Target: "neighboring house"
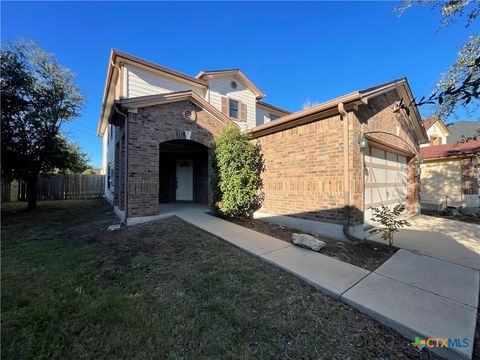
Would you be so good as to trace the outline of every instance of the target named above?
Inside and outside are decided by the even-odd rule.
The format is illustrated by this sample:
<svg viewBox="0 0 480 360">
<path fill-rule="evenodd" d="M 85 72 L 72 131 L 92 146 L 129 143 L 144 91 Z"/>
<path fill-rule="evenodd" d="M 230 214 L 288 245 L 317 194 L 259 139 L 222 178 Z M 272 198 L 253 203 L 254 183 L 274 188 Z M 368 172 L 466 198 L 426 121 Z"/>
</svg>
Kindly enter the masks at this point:
<svg viewBox="0 0 480 360">
<path fill-rule="evenodd" d="M 436 146 L 421 148 L 421 154 L 423 158 L 423 162 L 421 166 L 421 199 L 422 207 L 426 208 L 439 209 L 449 206 L 476 207 L 480 206 L 479 195 L 479 183 L 480 167 L 479 163 L 480 147 L 480 140 L 463 143 L 447 144 Z"/>
<path fill-rule="evenodd" d="M 451 144 L 459 142 L 468 137 L 476 134 L 480 136 L 480 120 L 474 121 L 459 121 L 452 123 L 446 125 L 450 133 L 447 139 L 447 143 Z"/>
<path fill-rule="evenodd" d="M 343 239 L 343 228 L 363 237 L 363 229 L 370 224 L 371 208 L 383 204 L 394 205 L 400 202 L 408 204 L 408 214 L 419 212 L 419 144 L 428 140 L 416 107 L 408 114 L 398 107 L 399 101 L 410 103 L 414 97 L 405 78 L 343 96 L 292 114 L 262 101 L 265 95 L 241 70 L 203 71 L 192 77 L 117 51 L 111 52 L 98 131 L 104 142 L 103 154 L 107 183 L 106 195 L 119 217 L 128 222 L 135 218 L 160 215 L 160 202 L 189 201 L 208 204 L 211 198 L 209 182 L 211 171 L 210 147 L 212 138 L 228 126 L 238 126 L 260 144 L 265 164 L 263 183 L 264 202 L 257 215 L 298 228 Z"/>
<path fill-rule="evenodd" d="M 433 146 L 438 145 L 447 144 L 450 133 L 449 129 L 447 127 L 443 122 L 443 121 L 436 117 L 432 117 L 424 120 L 423 124 L 427 133 L 428 138 L 429 142 L 425 144 L 421 144 L 421 147 Z"/>
</svg>

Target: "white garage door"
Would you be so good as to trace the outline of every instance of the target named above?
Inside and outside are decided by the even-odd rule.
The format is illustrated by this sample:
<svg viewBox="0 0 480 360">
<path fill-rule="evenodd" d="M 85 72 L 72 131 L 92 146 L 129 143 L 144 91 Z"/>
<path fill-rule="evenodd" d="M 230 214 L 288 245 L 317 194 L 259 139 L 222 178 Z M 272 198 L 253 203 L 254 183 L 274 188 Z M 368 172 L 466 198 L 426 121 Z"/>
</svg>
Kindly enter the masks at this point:
<svg viewBox="0 0 480 360">
<path fill-rule="evenodd" d="M 372 225 L 372 209 L 381 205 L 387 205 L 392 207 L 399 203 L 407 204 L 407 161 L 406 157 L 393 153 L 375 148 L 369 146 L 365 153 L 365 179 L 364 202 L 364 219 L 365 225 Z"/>
</svg>

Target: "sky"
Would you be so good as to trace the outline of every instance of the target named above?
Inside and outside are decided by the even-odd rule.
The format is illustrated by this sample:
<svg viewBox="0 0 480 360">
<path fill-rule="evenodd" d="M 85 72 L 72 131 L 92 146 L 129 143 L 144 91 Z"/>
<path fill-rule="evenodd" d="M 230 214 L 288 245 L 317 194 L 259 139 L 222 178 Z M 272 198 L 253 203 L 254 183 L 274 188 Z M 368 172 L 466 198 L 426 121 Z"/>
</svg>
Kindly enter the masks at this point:
<svg viewBox="0 0 480 360">
<path fill-rule="evenodd" d="M 20 38 L 34 41 L 43 49 L 56 55 L 59 63 L 77 73 L 76 81 L 86 98 L 80 118 L 64 126 L 71 140 L 77 141 L 89 157 L 91 166 L 101 167 L 101 139 L 96 136 L 110 51 L 114 48 L 193 76 L 201 70 L 239 68 L 267 95 L 265 101 L 292 111 L 300 110 L 306 101 L 320 102 L 406 76 L 416 97 L 429 95 L 441 75 L 455 61 L 458 51 L 475 29 L 465 27 L 463 22 L 457 22 L 447 28 L 440 29 L 440 14 L 427 6 L 411 9 L 400 17 L 393 9 L 400 3 L 389 2 L 176 2 L 1 2 L 1 39 L 16 40 Z M 480 119 L 480 111 L 467 115 L 461 111 L 447 121 Z M 428 108 L 420 107 L 421 116 L 428 116 L 430 112 Z"/>
</svg>

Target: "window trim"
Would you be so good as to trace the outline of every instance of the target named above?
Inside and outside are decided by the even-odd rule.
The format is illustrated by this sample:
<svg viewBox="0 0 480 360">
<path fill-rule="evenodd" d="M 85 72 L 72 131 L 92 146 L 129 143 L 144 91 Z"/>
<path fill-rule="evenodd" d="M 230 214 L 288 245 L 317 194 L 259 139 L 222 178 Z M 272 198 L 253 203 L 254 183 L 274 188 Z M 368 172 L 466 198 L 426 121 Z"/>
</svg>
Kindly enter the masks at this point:
<svg viewBox="0 0 480 360">
<path fill-rule="evenodd" d="M 230 98 L 228 98 L 228 113 L 229 117 L 234 119 L 239 120 L 240 110 L 240 101 Z M 236 116 L 232 116 L 231 109 L 232 111 L 232 108 L 231 103 L 234 102 L 236 103 L 236 107 L 235 112 L 236 110 Z"/>
</svg>

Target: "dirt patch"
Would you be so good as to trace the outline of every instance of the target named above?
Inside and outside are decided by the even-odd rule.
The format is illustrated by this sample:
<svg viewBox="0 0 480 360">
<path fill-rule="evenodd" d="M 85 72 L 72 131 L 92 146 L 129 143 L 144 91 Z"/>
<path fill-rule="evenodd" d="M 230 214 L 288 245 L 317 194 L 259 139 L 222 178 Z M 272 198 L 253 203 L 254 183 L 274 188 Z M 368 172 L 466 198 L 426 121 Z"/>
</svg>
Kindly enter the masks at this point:
<svg viewBox="0 0 480 360">
<path fill-rule="evenodd" d="M 315 236 L 328 244 L 320 250 L 320 253 L 365 269 L 372 271 L 376 269 L 396 252 L 398 248 L 367 240 L 363 243 L 343 242 L 328 238 Z M 221 218 L 223 219 L 248 228 L 279 239 L 291 243 L 293 233 L 298 233 L 299 231 L 294 229 L 270 223 L 256 219 L 244 218 L 237 217 L 233 218 Z"/>
</svg>

